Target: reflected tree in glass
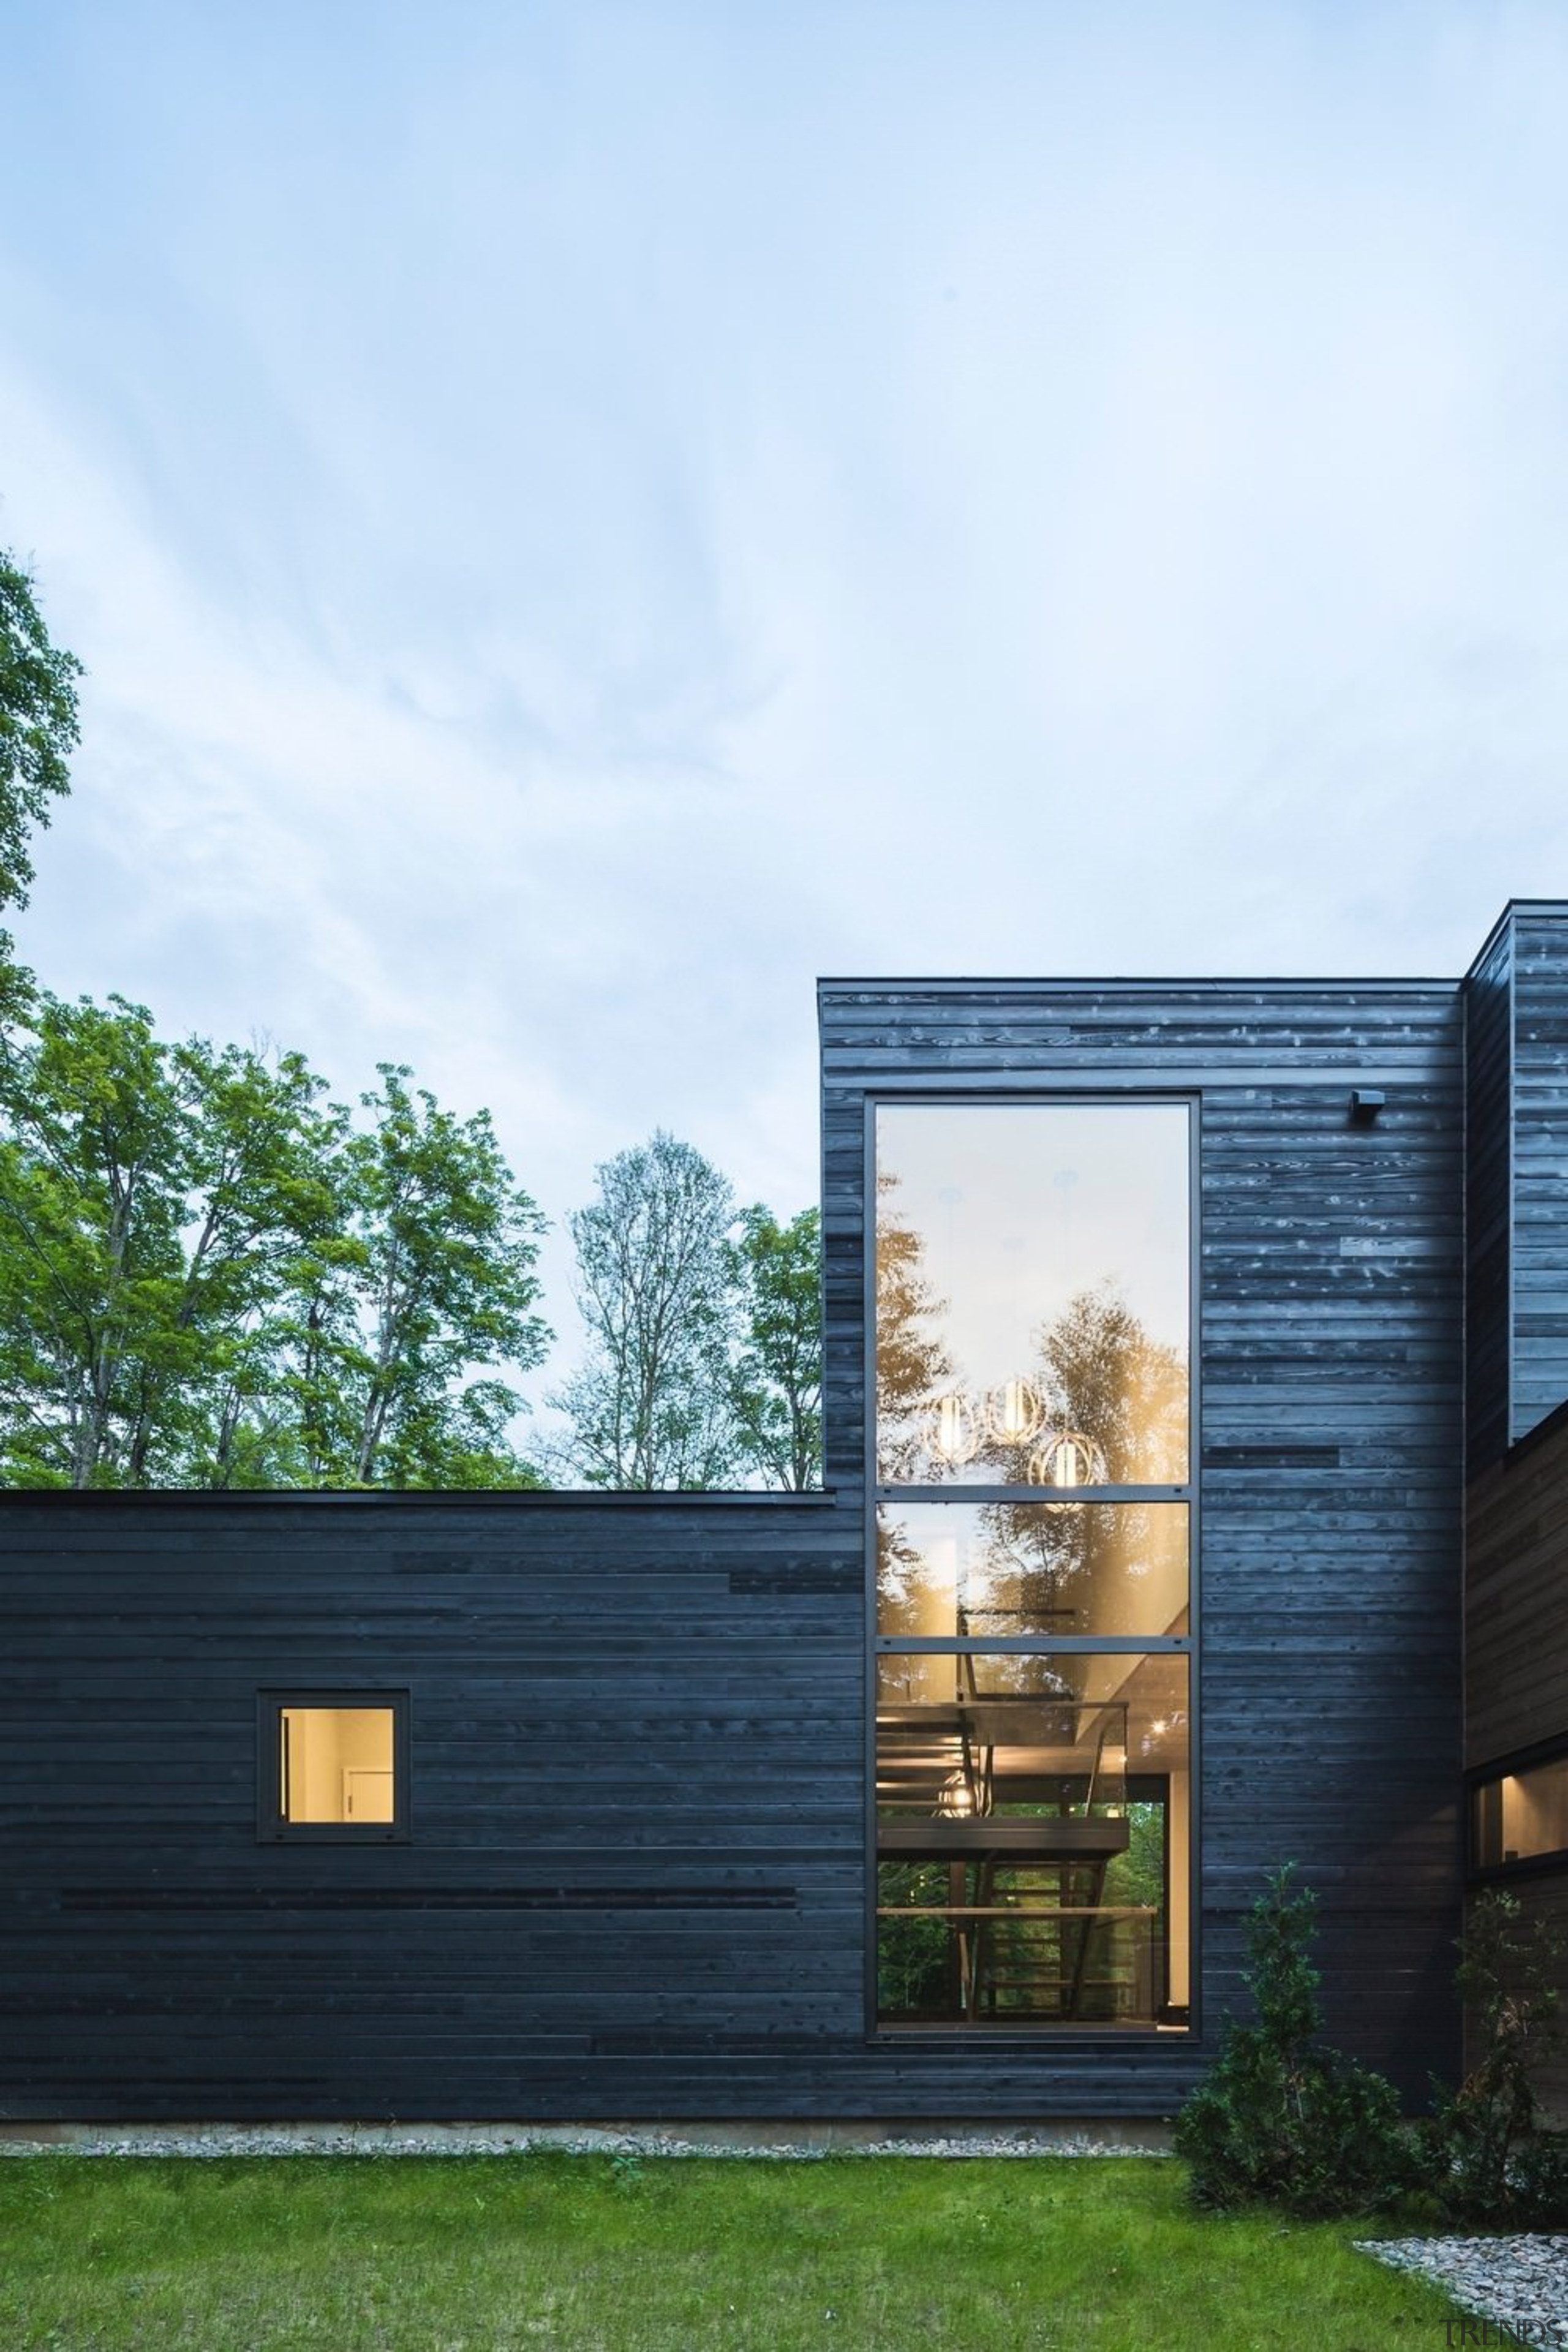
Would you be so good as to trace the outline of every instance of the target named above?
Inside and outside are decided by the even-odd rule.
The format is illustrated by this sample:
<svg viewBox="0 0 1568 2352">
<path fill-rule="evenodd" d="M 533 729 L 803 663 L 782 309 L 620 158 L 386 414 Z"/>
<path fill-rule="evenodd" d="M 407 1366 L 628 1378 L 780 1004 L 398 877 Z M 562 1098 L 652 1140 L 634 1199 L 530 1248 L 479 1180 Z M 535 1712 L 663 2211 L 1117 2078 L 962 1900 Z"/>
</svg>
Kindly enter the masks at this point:
<svg viewBox="0 0 1568 2352">
<path fill-rule="evenodd" d="M 1078 1292 L 1058 1318 L 1036 1334 L 1036 1360 L 1031 1377 L 1044 1402 L 1047 1429 L 1082 1436 L 1100 1456 L 1104 1482 L 1114 1484 L 1183 1484 L 1187 1476 L 1188 1369 L 1184 1353 L 1151 1336 L 1115 1285 L 1108 1281 Z M 975 1465 L 992 1483 L 1039 1484 L 1037 1438 L 1008 1443 L 988 1433 Z"/>
<path fill-rule="evenodd" d="M 951 1359 L 934 1321 L 946 1312 L 947 1302 L 937 1296 L 925 1274 L 923 1239 L 900 1215 L 895 1197 L 900 1184 L 896 1174 L 883 1171 L 877 1178 L 876 1270 L 876 1356 L 879 1475 L 888 1482 L 913 1481 L 925 1460 L 924 1429 L 933 1399 L 953 1375 Z"/>
</svg>

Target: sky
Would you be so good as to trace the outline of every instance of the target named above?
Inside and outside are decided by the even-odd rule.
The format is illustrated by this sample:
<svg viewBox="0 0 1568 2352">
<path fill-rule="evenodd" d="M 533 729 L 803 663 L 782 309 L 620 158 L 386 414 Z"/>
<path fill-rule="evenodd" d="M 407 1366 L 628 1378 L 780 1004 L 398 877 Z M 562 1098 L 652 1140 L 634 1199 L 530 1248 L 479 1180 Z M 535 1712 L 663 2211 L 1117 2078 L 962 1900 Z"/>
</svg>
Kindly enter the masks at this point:
<svg viewBox="0 0 1568 2352">
<path fill-rule="evenodd" d="M 72 794 L 43 837 L 17 949 L 53 989 L 145 1002 L 164 1032 L 298 1046 L 346 1099 L 398 1060 L 458 1113 L 489 1105 L 513 1167 L 551 1216 L 546 1307 L 569 1330 L 564 1213 L 591 1194 L 595 1163 L 665 1125 L 784 1213 L 816 1196 L 816 975 L 1462 972 L 1507 896 L 1568 895 L 1568 11 L 1552 5 L 863 0 L 738 5 L 274 0 L 265 8 L 95 0 L 0 0 L 0 541 L 31 561 L 51 632 L 89 665 Z"/>
</svg>

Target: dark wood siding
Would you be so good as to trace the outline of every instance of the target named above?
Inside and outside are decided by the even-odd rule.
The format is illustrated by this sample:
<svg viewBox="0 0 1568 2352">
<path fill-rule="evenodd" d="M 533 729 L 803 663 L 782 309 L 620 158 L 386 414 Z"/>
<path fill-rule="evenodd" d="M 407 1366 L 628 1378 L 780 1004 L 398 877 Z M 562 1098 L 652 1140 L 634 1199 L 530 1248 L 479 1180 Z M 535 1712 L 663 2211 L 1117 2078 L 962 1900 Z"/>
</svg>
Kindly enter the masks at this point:
<svg viewBox="0 0 1568 2352">
<path fill-rule="evenodd" d="M 1512 1370 L 1512 1295 L 1513 926 L 1510 909 L 1495 929 L 1466 983 L 1467 1075 L 1467 1318 L 1468 1463 L 1472 1475 L 1501 1456 L 1510 1440 L 1510 1384 Z"/>
<path fill-rule="evenodd" d="M 860 2042 L 861 1874 L 861 1576 L 856 1532 L 825 1498 L 0 1497 L 0 1828 L 5 2030 L 0 2036 L 0 2116 L 604 2116 L 812 2110 L 828 2096 L 824 2053 Z M 263 1685 L 406 1687 L 412 1715 L 412 1838 L 407 1845 L 258 1844 L 256 1812 L 256 1692 Z"/>
<path fill-rule="evenodd" d="M 864 1098 L 880 1090 L 998 1092 L 1130 1087 L 1198 1090 L 1202 1100 L 1201 1975 L 1203 2032 L 1188 2044 L 1128 2053 L 1129 2083 L 1186 2084 L 1212 2054 L 1224 2009 L 1239 2001 L 1243 1916 L 1272 1864 L 1294 1858 L 1322 1897 L 1324 1989 L 1335 2033 L 1420 2094 L 1428 2068 L 1458 2062 L 1451 1978 L 1462 1869 L 1459 1834 L 1463 1212 L 1462 1013 L 1457 984 L 946 983 L 825 984 L 819 993 L 824 1063 L 830 1472 L 847 1500 L 864 1474 Z M 1079 2074 L 1085 2109 L 1120 2105 L 1099 2053 L 1051 2056 L 1051 2074 Z M 1387 1106 L 1372 1129 L 1351 1126 L 1349 1092 L 1357 1084 L 1384 1088 Z M 991 2065 L 978 2051 L 965 2059 L 981 2109 L 990 2101 Z"/>
<path fill-rule="evenodd" d="M 1568 1408 L 1472 1483 L 1468 1497 L 1466 1606 L 1467 1764 L 1473 1769 L 1550 1740 L 1568 1738 Z"/>
<path fill-rule="evenodd" d="M 1514 1343 L 1511 1435 L 1517 1442 L 1568 1398 L 1568 908 L 1522 903 L 1514 908 L 1513 1264 Z"/>
</svg>

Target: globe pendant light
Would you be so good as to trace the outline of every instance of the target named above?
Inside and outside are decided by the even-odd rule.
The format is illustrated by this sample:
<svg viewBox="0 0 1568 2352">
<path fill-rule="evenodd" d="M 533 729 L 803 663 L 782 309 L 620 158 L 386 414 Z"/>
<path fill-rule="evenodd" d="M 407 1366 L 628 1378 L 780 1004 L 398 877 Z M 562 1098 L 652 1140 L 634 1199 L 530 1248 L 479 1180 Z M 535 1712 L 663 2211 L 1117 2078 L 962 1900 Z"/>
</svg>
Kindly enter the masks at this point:
<svg viewBox="0 0 1568 2352">
<path fill-rule="evenodd" d="M 1104 1454 L 1093 1439 L 1079 1431 L 1054 1432 L 1029 1461 L 1030 1482 L 1062 1489 L 1100 1486 L 1108 1482 Z"/>
<path fill-rule="evenodd" d="M 1044 1404 L 1035 1386 L 1026 1379 L 1010 1379 L 991 1391 L 984 1400 L 984 1417 L 989 1434 L 999 1444 L 1014 1447 L 1030 1443 L 1037 1433 L 1044 1416 Z"/>
<path fill-rule="evenodd" d="M 936 1400 L 929 1418 L 927 1442 L 929 1450 L 940 1462 L 950 1467 L 960 1467 L 974 1457 L 982 1437 L 979 1418 L 971 1399 L 956 1391 Z"/>
</svg>

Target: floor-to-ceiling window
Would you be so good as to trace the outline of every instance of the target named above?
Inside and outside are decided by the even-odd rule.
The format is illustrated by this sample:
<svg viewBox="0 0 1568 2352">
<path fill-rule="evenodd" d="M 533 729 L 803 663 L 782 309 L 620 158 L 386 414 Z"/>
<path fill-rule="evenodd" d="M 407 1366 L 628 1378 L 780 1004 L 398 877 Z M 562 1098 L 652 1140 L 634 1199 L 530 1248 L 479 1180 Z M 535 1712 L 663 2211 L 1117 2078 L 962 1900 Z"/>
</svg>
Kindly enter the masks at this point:
<svg viewBox="0 0 1568 2352">
<path fill-rule="evenodd" d="M 876 1224 L 874 1322 L 878 2017 L 884 2027 L 1181 2028 L 1189 2015 L 1192 1701 L 1191 1111 L 1184 1101 L 884 1102 L 875 1111 Z"/>
</svg>

